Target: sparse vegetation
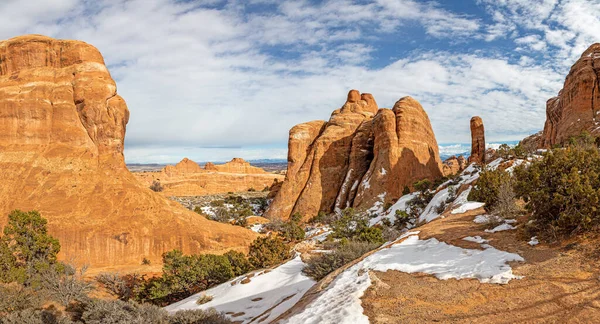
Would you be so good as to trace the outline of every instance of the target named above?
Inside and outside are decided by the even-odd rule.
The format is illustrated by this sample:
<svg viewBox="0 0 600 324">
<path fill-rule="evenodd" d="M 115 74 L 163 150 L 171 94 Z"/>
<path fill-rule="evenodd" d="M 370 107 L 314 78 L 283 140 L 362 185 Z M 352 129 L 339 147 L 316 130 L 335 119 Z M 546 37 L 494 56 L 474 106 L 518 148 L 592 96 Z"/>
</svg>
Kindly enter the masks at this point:
<svg viewBox="0 0 600 324">
<path fill-rule="evenodd" d="M 277 232 L 286 242 L 297 242 L 302 240 L 305 236 L 305 232 L 300 224 L 303 217 L 298 213 L 294 213 L 288 221 L 283 221 L 279 219 L 273 219 L 270 223 L 266 224 L 266 229 Z"/>
<path fill-rule="evenodd" d="M 160 181 L 154 180 L 150 187 L 149 188 L 154 191 L 157 192 L 161 192 L 165 189 L 164 188 L 161 184 Z"/>
<path fill-rule="evenodd" d="M 517 195 L 525 200 L 527 209 L 531 214 L 532 223 L 528 227 L 531 232 L 549 240 L 558 240 L 561 236 L 581 232 L 588 231 L 600 225 L 600 210 L 598 206 L 600 202 L 600 153 L 593 140 L 584 134 L 576 140 L 571 141 L 567 148 L 561 149 L 555 149 L 544 154 L 543 159 L 533 162 L 529 167 L 518 167 L 515 171 L 517 182 L 515 187 Z"/>
<path fill-rule="evenodd" d="M 333 232 L 331 235 L 332 238 L 355 240 L 377 244 L 381 244 L 385 242 L 380 228 L 373 227 L 369 227 L 369 220 L 366 214 L 358 212 L 352 208 L 346 208 L 342 213 L 337 220 L 332 223 L 331 225 Z"/>
<path fill-rule="evenodd" d="M 103 286 L 123 300 L 106 301 L 93 298 L 88 295 L 92 288 L 91 283 L 83 280 L 84 267 L 78 270 L 74 267 L 55 260 L 60 248 L 58 241 L 47 234 L 46 221 L 37 211 L 25 212 L 15 210 L 9 214 L 9 221 L 0 240 L 0 264 L 2 268 L 0 290 L 0 324 L 35 323 L 81 323 L 85 324 L 128 323 L 231 323 L 223 315 L 214 311 L 194 311 L 178 312 L 170 316 L 162 309 L 154 305 L 137 303 L 129 300 L 151 285 L 143 277 L 136 275 L 123 276 L 103 274 L 98 277 Z M 200 268 L 214 279 L 228 273 L 218 266 Z M 64 307 L 64 312 L 55 307 L 56 302 Z M 230 259 L 222 257 L 228 264 Z"/>
<path fill-rule="evenodd" d="M 366 253 L 378 247 L 380 244 L 342 240 L 333 250 L 328 253 L 324 253 L 313 257 L 308 260 L 306 266 L 302 271 L 307 275 L 318 281 L 323 278 L 328 274 L 350 262 L 360 257 Z"/>
</svg>

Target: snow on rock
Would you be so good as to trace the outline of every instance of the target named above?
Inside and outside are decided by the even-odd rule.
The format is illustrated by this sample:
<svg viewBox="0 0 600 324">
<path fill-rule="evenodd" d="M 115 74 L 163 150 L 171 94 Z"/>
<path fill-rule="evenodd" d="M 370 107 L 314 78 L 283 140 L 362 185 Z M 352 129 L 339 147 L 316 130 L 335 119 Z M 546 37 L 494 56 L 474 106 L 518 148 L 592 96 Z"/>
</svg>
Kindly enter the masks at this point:
<svg viewBox="0 0 600 324">
<path fill-rule="evenodd" d="M 382 271 L 395 270 L 410 273 L 424 273 L 431 274 L 442 280 L 453 278 L 459 279 L 470 278 L 478 279 L 481 283 L 489 283 L 506 284 L 512 279 L 519 279 L 512 272 L 511 267 L 506 262 L 525 260 L 519 255 L 498 250 L 492 247 L 484 250 L 466 249 L 440 242 L 434 238 L 426 240 L 420 240 L 416 232 L 409 232 L 400 237 L 406 239 L 402 242 L 380 250 L 372 254 L 340 274 L 321 295 L 305 307 L 303 311 L 290 318 L 287 322 L 292 324 L 299 323 L 333 323 L 340 324 L 369 323 L 368 317 L 364 316 L 360 298 L 371 284 L 369 270 Z"/>
<path fill-rule="evenodd" d="M 499 222 L 503 220 L 499 217 L 494 215 L 487 215 L 483 214 L 485 215 L 478 215 L 474 218 L 473 222 L 477 223 L 478 224 L 484 224 L 489 223 L 495 221 Z"/>
<path fill-rule="evenodd" d="M 419 217 L 418 222 L 424 222 L 428 223 L 439 217 L 440 215 L 436 210 L 439 205 L 447 200 L 450 195 L 449 187 L 439 191 L 432 199 Z"/>
<path fill-rule="evenodd" d="M 467 200 L 468 196 L 471 191 L 472 187 L 469 187 L 469 188 L 463 191 L 456 199 L 453 204 L 458 207 L 453 209 L 450 214 L 461 214 L 471 210 L 474 210 L 484 206 L 485 204 L 484 203 L 476 202 L 471 202 Z"/>
<path fill-rule="evenodd" d="M 467 212 L 468 211 L 477 209 L 482 207 L 486 204 L 478 202 L 477 202 L 468 202 L 456 208 L 451 211 L 451 214 L 462 214 Z"/>
<path fill-rule="evenodd" d="M 497 169 L 500 164 L 504 161 L 502 158 L 497 158 L 497 159 L 491 162 L 486 165 L 486 169 L 490 170 L 492 171 Z"/>
<path fill-rule="evenodd" d="M 530 241 L 528 243 L 529 245 L 534 246 L 538 244 L 539 244 L 539 242 L 536 236 L 532 237 L 531 237 Z"/>
<path fill-rule="evenodd" d="M 410 194 L 402 196 L 401 198 L 384 213 L 379 214 L 377 217 L 370 219 L 370 226 L 380 223 L 385 218 L 389 219 L 393 224 L 396 218 L 396 212 L 397 210 L 409 212 L 408 202 L 420 194 L 417 192 L 415 192 Z"/>
<path fill-rule="evenodd" d="M 315 281 L 303 274 L 302 270 L 305 265 L 299 256 L 268 272 L 263 272 L 252 277 L 250 283 L 244 284 L 240 283 L 245 276 L 240 277 L 207 290 L 164 308 L 171 313 L 181 310 L 215 308 L 218 312 L 244 314 L 230 319 L 242 323 L 249 323 L 254 320 L 258 322 L 269 323 L 296 304 L 305 293 L 314 285 Z M 207 294 L 214 298 L 209 302 L 201 305 L 196 304 L 197 299 Z"/>
<path fill-rule="evenodd" d="M 372 207 L 367 210 L 368 213 L 372 215 L 379 215 L 383 214 L 385 210 L 384 203 L 387 192 L 384 192 L 378 195 L 379 201 L 376 201 Z"/>
<path fill-rule="evenodd" d="M 493 233 L 501 231 L 510 230 L 516 229 L 516 227 L 506 223 L 503 224 L 499 225 L 492 229 L 486 229 L 485 232 L 489 233 Z"/>
<path fill-rule="evenodd" d="M 481 238 L 483 237 L 477 236 L 473 237 L 469 236 L 464 238 L 463 239 L 463 240 L 480 244 L 488 243 L 488 240 Z"/>
<path fill-rule="evenodd" d="M 264 224 L 258 224 L 258 223 L 253 225 L 249 228 L 253 231 L 257 233 L 261 233 L 262 229 L 264 228 Z"/>
</svg>

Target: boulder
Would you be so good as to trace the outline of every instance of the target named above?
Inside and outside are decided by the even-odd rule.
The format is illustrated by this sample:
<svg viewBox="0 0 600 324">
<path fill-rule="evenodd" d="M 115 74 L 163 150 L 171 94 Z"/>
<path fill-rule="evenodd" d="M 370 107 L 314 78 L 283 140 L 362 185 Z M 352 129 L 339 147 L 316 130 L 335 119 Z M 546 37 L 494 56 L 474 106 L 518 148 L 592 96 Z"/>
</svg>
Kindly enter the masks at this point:
<svg viewBox="0 0 600 324">
<path fill-rule="evenodd" d="M 123 265 L 139 265 L 144 257 L 159 265 L 163 253 L 178 248 L 185 253 L 215 252 L 220 253 L 232 249 L 244 250 L 256 236 L 251 231 L 238 227 L 207 220 L 141 185 L 127 169 L 124 162 L 123 145 L 129 114 L 125 101 L 117 94 L 117 89 L 99 51 L 91 45 L 79 41 L 59 40 L 37 35 L 29 35 L 0 42 L 0 171 L 0 226 L 5 226 L 9 212 L 15 209 L 37 210 L 47 219 L 50 234 L 59 239 L 61 246 L 60 258 L 95 267 L 111 266 L 114 270 Z"/>
</svg>

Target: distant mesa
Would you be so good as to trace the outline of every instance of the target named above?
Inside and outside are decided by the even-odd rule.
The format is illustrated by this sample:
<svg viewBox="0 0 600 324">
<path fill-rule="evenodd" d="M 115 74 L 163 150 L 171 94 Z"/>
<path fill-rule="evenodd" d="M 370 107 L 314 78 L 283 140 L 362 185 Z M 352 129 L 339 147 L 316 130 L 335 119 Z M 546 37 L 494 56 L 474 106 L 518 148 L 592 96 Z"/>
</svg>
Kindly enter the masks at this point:
<svg viewBox="0 0 600 324">
<path fill-rule="evenodd" d="M 585 51 L 577 62 L 572 66 L 568 75 L 565 80 L 563 88 L 556 97 L 549 99 L 546 106 L 546 120 L 543 132 L 540 137 L 536 136 L 528 138 L 528 142 L 538 141 L 538 148 L 549 148 L 558 144 L 564 144 L 571 137 L 580 135 L 584 130 L 595 136 L 600 136 L 600 43 L 592 45 Z"/>
<path fill-rule="evenodd" d="M 130 115 L 125 102 L 117 93 L 117 87 L 104 63 L 102 56 L 95 47 L 80 41 L 60 40 L 38 35 L 28 35 L 0 42 L 0 171 L 0 226 L 6 225 L 8 213 L 14 209 L 37 210 L 48 220 L 50 233 L 61 241 L 61 258 L 75 258 L 75 262 L 88 264 L 93 267 L 131 265 L 138 265 L 144 257 L 155 263 L 159 263 L 164 252 L 178 248 L 185 253 L 223 252 L 229 249 L 244 249 L 255 238 L 255 234 L 243 228 L 210 221 L 155 193 L 138 182 L 127 169 L 124 162 L 123 149 L 126 128 Z"/>
<path fill-rule="evenodd" d="M 405 97 L 396 102 L 393 109 L 379 109 L 373 95 L 351 90 L 348 94 L 347 101 L 340 109 L 334 110 L 329 121 L 313 121 L 297 125 L 290 130 L 288 144 L 288 167 L 286 177 L 267 212 L 267 217 L 287 218 L 292 214 L 298 212 L 306 218 L 314 216 L 320 211 L 331 212 L 349 207 L 367 209 L 380 206 L 399 198 L 405 188 L 422 179 L 434 179 L 442 177 L 442 164 L 439 156 L 438 147 L 428 116 L 418 101 L 410 97 Z"/>
<path fill-rule="evenodd" d="M 486 161 L 485 133 L 484 129 L 484 125 L 482 119 L 478 116 L 473 116 L 470 121 L 471 138 L 472 140 L 471 153 L 469 157 L 469 162 L 472 163 L 484 164 Z"/>
<path fill-rule="evenodd" d="M 230 173 L 249 174 L 267 174 L 267 172 L 261 168 L 253 166 L 248 162 L 241 158 L 233 158 L 232 160 L 226 163 L 220 165 L 216 165 L 210 162 L 205 165 L 205 170 L 215 171 L 222 172 Z"/>
<path fill-rule="evenodd" d="M 160 182 L 163 189 L 162 194 L 166 196 L 197 196 L 233 192 L 240 192 L 250 190 L 262 191 L 266 188 L 270 188 L 274 181 L 283 181 L 284 176 L 279 174 L 269 173 L 261 168 L 250 165 L 250 163 L 241 158 L 234 158 L 229 162 L 219 165 L 209 162 L 203 168 L 195 162 L 187 158 L 185 158 L 175 165 L 169 165 L 165 167 L 159 172 L 133 172 L 134 176 L 145 186 L 149 186 L 156 181 Z"/>
</svg>

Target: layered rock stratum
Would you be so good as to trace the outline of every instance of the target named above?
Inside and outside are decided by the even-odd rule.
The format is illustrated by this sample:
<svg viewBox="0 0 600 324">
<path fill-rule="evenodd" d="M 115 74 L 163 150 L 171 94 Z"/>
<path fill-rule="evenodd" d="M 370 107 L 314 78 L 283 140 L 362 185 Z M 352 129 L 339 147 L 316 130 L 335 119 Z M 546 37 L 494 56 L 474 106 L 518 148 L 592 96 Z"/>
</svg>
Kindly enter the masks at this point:
<svg viewBox="0 0 600 324">
<path fill-rule="evenodd" d="M 572 67 L 564 83 L 563 89 L 559 91 L 558 96 L 548 100 L 546 107 L 546 120 L 541 140 L 538 144 L 539 148 L 548 148 L 554 145 L 565 143 L 570 137 L 580 135 L 582 131 L 586 131 L 595 136 L 600 136 L 600 44 L 596 43 L 589 47 Z"/>
<path fill-rule="evenodd" d="M 412 97 L 404 97 L 397 102 L 392 109 L 379 109 L 373 95 L 351 90 L 344 105 L 333 112 L 329 121 L 313 121 L 295 126 L 290 130 L 288 146 L 288 168 L 286 177 L 267 213 L 267 217 L 287 218 L 298 211 L 306 220 L 322 211 L 328 213 L 352 207 L 365 210 L 380 207 L 401 197 L 403 189 L 422 179 L 434 179 L 442 176 L 442 167 L 437 144 L 428 116 L 420 104 Z"/>
<path fill-rule="evenodd" d="M 139 264 L 144 257 L 159 264 L 163 252 L 178 248 L 186 253 L 221 252 L 231 249 L 244 249 L 255 236 L 250 230 L 209 221 L 141 185 L 126 168 L 122 151 L 129 112 L 125 102 L 117 93 L 116 85 L 105 65 L 102 55 L 95 47 L 80 41 L 59 40 L 37 35 L 28 35 L 0 42 L 0 202 L 0 225 L 5 226 L 9 212 L 14 209 L 37 210 L 48 220 L 50 233 L 61 241 L 61 258 L 97 267 Z"/>
<path fill-rule="evenodd" d="M 175 165 L 169 165 L 157 172 L 133 172 L 134 176 L 145 186 L 148 187 L 155 181 L 159 181 L 163 188 L 162 194 L 169 196 L 196 196 L 217 194 L 222 193 L 246 191 L 252 189 L 259 191 L 272 186 L 275 181 L 282 182 L 285 176 L 267 172 L 261 168 L 249 165 L 251 164 L 240 158 L 235 158 L 225 164 L 217 165 L 208 162 L 203 170 L 197 163 L 187 158 L 185 158 Z"/>
<path fill-rule="evenodd" d="M 471 153 L 469 157 L 469 162 L 482 164 L 486 162 L 486 157 L 485 136 L 484 125 L 482 119 L 478 116 L 473 116 L 470 121 L 471 138 L 472 140 Z"/>
</svg>

